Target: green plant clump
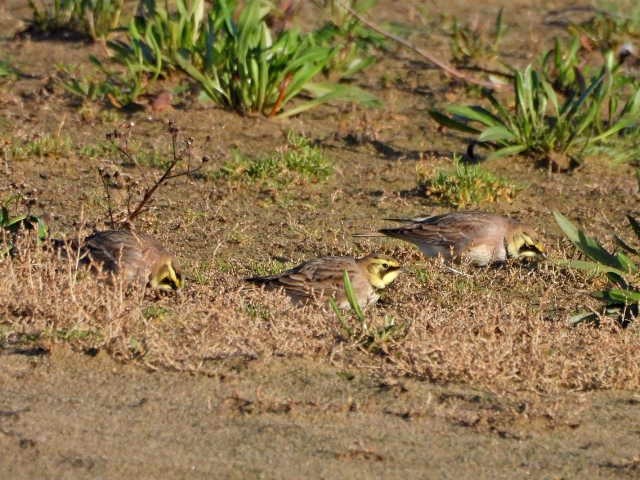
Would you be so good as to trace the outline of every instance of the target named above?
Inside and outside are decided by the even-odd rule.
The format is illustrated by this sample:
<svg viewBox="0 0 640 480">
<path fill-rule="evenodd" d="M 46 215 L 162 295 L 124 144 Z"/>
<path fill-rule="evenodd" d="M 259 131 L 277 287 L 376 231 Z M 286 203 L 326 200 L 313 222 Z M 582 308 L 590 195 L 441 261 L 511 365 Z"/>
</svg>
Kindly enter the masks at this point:
<svg viewBox="0 0 640 480">
<path fill-rule="evenodd" d="M 12 196 L 1 204 L 0 211 L 0 258 L 12 252 L 14 248 L 14 238 L 21 228 L 36 229 L 37 238 L 39 242 L 44 241 L 48 235 L 48 229 L 46 224 L 43 219 L 37 216 L 28 214 L 14 215 L 10 215 L 9 206 L 17 201 L 21 197 L 17 196 Z"/>
<path fill-rule="evenodd" d="M 286 145 L 270 155 L 254 158 L 246 156 L 237 151 L 232 152 L 233 158 L 222 166 L 214 175 L 218 178 L 225 178 L 235 180 L 245 180 L 254 181 L 263 180 L 272 181 L 279 184 L 286 184 L 296 181 L 310 180 L 316 182 L 326 179 L 333 171 L 333 164 L 318 147 L 312 145 L 305 136 L 289 132 Z"/>
<path fill-rule="evenodd" d="M 337 2 L 326 2 L 329 21 L 314 33 L 318 44 L 332 47 L 337 45 L 337 51 L 331 58 L 330 63 L 323 68 L 323 73 L 328 76 L 339 78 L 350 78 L 374 63 L 377 59 L 373 52 L 384 47 L 385 39 L 382 35 L 364 26 L 359 20 L 355 18 L 341 5 Z M 378 0 L 351 0 L 348 7 L 361 14 L 372 8 Z"/>
<path fill-rule="evenodd" d="M 416 166 L 418 181 L 418 189 L 427 196 L 457 208 L 464 208 L 502 200 L 511 201 L 517 193 L 517 188 L 505 179 L 495 175 L 488 171 L 477 166 L 464 164 L 457 155 L 454 159 L 454 171 L 444 171 L 440 170 L 433 174 L 431 169 L 420 163 Z"/>
<path fill-rule="evenodd" d="M 199 85 L 205 97 L 218 104 L 242 113 L 258 113 L 268 116 L 287 116 L 294 115 L 323 103 L 336 100 L 359 102 L 372 107 L 380 104 L 375 97 L 354 86 L 327 82 L 311 82 L 318 73 L 329 66 L 338 51 L 337 47 L 321 44 L 315 33 L 302 33 L 296 29 L 275 32 L 267 25 L 267 18 L 273 7 L 272 3 L 265 0 L 249 0 L 242 5 L 237 16 L 238 2 L 231 0 L 218 0 L 207 10 L 205 0 L 176 0 L 176 11 L 170 11 L 154 0 L 145 0 L 145 14 L 134 18 L 130 24 L 126 39 L 107 43 L 114 52 L 113 61 L 125 70 L 112 72 L 107 66 L 95 60 L 106 76 L 105 82 L 130 93 L 129 100 L 134 101 L 144 90 L 150 81 L 176 73 L 185 74 Z M 81 81 L 67 82 L 69 91 L 80 96 L 115 94 L 110 88 Z M 285 106 L 304 91 L 313 98 L 285 111 Z M 122 84 L 132 84 L 126 89 Z"/>
<path fill-rule="evenodd" d="M 32 10 L 31 28 L 37 32 L 46 33 L 54 33 L 62 31 L 68 31 L 90 36 L 94 40 L 105 37 L 118 26 L 124 0 L 54 0 L 49 5 L 43 0 L 29 0 L 29 4 Z"/>
<path fill-rule="evenodd" d="M 17 69 L 11 65 L 9 61 L 5 60 L 0 60 L 0 80 L 10 79 L 18 77 L 19 73 Z"/>
<path fill-rule="evenodd" d="M 462 65 L 481 64 L 483 61 L 492 60 L 498 57 L 498 47 L 507 30 L 507 28 L 503 22 L 503 9 L 501 8 L 497 13 L 492 30 L 487 31 L 478 26 L 475 26 L 470 23 L 462 23 L 456 18 L 454 18 L 449 32 L 451 49 L 453 60 L 457 63 Z"/>
<path fill-rule="evenodd" d="M 590 260 L 572 260 L 560 262 L 574 268 L 598 275 L 606 275 L 610 284 L 606 289 L 592 294 L 597 298 L 601 299 L 604 304 L 602 314 L 610 316 L 614 316 L 621 325 L 626 326 L 629 322 L 638 317 L 640 302 L 640 222 L 632 216 L 627 217 L 631 228 L 637 238 L 638 242 L 634 247 L 616 235 L 615 240 L 621 251 L 613 253 L 606 250 L 599 242 L 574 226 L 568 219 L 558 212 L 554 212 L 555 219 L 567 237 Z M 586 321 L 598 321 L 599 315 L 593 312 L 577 314 L 569 321 L 574 324 Z"/>
<path fill-rule="evenodd" d="M 62 66 L 59 70 L 60 79 L 62 87 L 73 96 L 79 98 L 82 103 L 99 101 L 104 102 L 113 107 L 118 108 L 133 104 L 145 91 L 145 83 L 142 77 L 130 71 L 119 72 L 108 70 L 95 56 L 90 56 L 90 60 L 99 67 L 102 75 L 101 79 L 85 77 L 78 77 L 68 68 Z"/>
<path fill-rule="evenodd" d="M 604 52 L 618 48 L 623 43 L 631 40 L 640 38 L 640 7 L 636 1 L 626 2 L 616 1 L 614 2 L 601 2 L 603 8 L 597 11 L 591 18 L 579 23 L 571 22 L 568 29 L 572 34 L 585 38 L 585 42 Z"/>
<path fill-rule="evenodd" d="M 477 141 L 495 149 L 489 158 L 523 154 L 551 163 L 552 153 L 579 159 L 593 147 L 597 147 L 625 139 L 633 143 L 640 135 L 640 87 L 634 84 L 630 92 L 619 88 L 618 67 L 611 52 L 598 74 L 586 83 L 585 87 L 561 100 L 561 96 L 544 77 L 530 66 L 523 71 L 516 71 L 513 83 L 515 111 L 501 103 L 491 92 L 485 91 L 485 96 L 491 105 L 491 111 L 481 106 L 469 106 L 453 105 L 445 109 L 452 117 L 435 110 L 429 112 L 435 120 L 446 127 L 477 135 Z M 478 124 L 477 129 L 469 124 Z"/>
</svg>

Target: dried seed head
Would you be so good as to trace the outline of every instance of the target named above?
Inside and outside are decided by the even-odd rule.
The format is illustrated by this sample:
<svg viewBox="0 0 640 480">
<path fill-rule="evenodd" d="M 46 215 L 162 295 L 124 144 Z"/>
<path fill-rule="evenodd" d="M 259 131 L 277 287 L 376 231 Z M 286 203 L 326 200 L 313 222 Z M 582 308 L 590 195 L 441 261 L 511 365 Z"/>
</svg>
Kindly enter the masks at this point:
<svg viewBox="0 0 640 480">
<path fill-rule="evenodd" d="M 174 121 L 169 121 L 168 126 L 168 132 L 173 135 L 177 135 L 179 133 L 179 129 Z"/>
</svg>

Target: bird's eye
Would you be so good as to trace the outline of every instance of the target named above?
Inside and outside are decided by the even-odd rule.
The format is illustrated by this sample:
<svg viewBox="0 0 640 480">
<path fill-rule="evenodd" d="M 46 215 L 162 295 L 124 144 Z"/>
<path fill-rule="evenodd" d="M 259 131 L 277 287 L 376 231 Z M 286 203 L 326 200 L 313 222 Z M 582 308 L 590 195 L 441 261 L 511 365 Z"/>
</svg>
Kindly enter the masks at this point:
<svg viewBox="0 0 640 480">
<path fill-rule="evenodd" d="M 382 266 L 383 269 L 387 270 L 389 268 L 389 264 L 387 263 L 383 263 Z"/>
<path fill-rule="evenodd" d="M 166 288 L 167 289 L 173 290 L 177 290 L 180 288 L 181 280 L 181 276 L 176 276 L 178 277 L 174 280 L 173 278 L 167 277 L 163 278 L 160 282 L 160 285 Z"/>
</svg>

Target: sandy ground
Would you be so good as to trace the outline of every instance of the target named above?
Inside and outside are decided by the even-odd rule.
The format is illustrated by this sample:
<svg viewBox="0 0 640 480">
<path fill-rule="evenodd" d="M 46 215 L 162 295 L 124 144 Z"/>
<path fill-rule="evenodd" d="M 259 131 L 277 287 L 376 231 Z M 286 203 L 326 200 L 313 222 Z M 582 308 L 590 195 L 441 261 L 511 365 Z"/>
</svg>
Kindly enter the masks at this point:
<svg viewBox="0 0 640 480">
<path fill-rule="evenodd" d="M 303 360 L 283 360 L 266 365 L 258 363 L 221 379 L 166 372 L 145 372 L 138 368 L 117 364 L 102 354 L 92 357 L 59 350 L 52 356 L 5 353 L 0 356 L 0 447 L 3 451 L 0 476 L 7 479 L 154 478 L 490 478 L 637 478 L 640 467 L 637 456 L 640 439 L 640 395 L 632 393 L 616 392 L 585 395 L 575 404 L 580 413 L 566 425 L 547 430 L 541 422 L 510 426 L 509 431 L 480 429 L 472 425 L 479 410 L 501 407 L 467 388 L 439 387 L 405 378 L 387 381 L 358 372 L 351 373 Z M 423 416 L 422 411 L 435 405 L 440 407 Z"/>
</svg>

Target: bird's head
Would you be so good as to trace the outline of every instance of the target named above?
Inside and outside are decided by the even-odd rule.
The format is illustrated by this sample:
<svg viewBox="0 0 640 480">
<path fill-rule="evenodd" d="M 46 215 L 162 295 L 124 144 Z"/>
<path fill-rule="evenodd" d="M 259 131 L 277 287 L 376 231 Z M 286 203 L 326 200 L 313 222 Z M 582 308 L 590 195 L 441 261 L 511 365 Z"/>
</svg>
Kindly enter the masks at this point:
<svg viewBox="0 0 640 480">
<path fill-rule="evenodd" d="M 395 280 L 402 270 L 400 264 L 393 258 L 386 256 L 373 254 L 358 260 L 364 267 L 368 275 L 368 279 L 372 286 L 379 289 L 383 289 Z"/>
<path fill-rule="evenodd" d="M 176 268 L 171 260 L 167 260 L 167 261 L 159 265 L 155 272 L 152 273 L 150 280 L 150 286 L 155 289 L 166 291 L 178 290 L 183 287 L 184 283 L 183 277 L 180 271 Z"/>
<path fill-rule="evenodd" d="M 508 256 L 512 258 L 522 258 L 535 259 L 546 258 L 546 256 L 543 245 L 539 241 L 536 233 L 530 227 L 519 226 L 513 230 L 509 237 L 505 239 Z"/>
</svg>

